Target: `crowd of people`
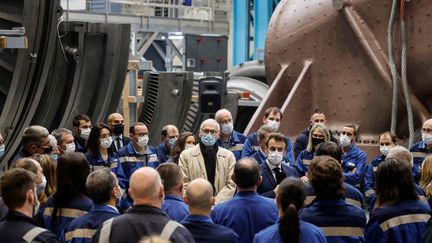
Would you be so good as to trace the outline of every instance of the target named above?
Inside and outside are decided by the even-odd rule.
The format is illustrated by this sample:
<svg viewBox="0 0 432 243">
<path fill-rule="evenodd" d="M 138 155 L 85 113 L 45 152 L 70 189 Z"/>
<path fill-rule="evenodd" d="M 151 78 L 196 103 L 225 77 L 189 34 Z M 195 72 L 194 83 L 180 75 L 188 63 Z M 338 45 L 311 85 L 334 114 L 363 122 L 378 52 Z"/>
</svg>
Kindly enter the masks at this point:
<svg viewBox="0 0 432 243">
<path fill-rule="evenodd" d="M 432 242 L 431 206 L 432 202 L 432 119 L 425 121 L 422 127 L 422 139 L 408 149 L 400 145 L 395 134 L 384 130 L 379 139 L 379 154 L 372 159 L 357 145 L 358 127 L 348 123 L 333 133 L 327 128 L 325 114 L 318 109 L 314 110 L 306 129 L 293 143 L 278 129 L 284 116 L 278 107 L 270 107 L 265 111 L 261 125 L 257 131 L 246 136 L 234 130 L 234 122 L 230 111 L 223 109 L 216 112 L 213 119 L 204 120 L 197 135 L 187 131 L 180 133 L 175 124 L 162 127 L 160 144 L 153 146 L 149 144 L 149 131 L 145 123 L 137 122 L 128 127 L 130 135 L 124 136 L 124 117 L 118 113 L 109 114 L 106 123 L 93 123 L 87 115 L 77 115 L 72 122 L 72 129 L 58 128 L 50 132 L 45 127 L 33 125 L 25 129 L 21 142 L 21 148 L 8 163 L 7 168 L 0 179 L 1 196 L 0 205 L 0 242 L 243 242 Z M 0 158 L 5 153 L 5 145 L 0 134 Z"/>
</svg>

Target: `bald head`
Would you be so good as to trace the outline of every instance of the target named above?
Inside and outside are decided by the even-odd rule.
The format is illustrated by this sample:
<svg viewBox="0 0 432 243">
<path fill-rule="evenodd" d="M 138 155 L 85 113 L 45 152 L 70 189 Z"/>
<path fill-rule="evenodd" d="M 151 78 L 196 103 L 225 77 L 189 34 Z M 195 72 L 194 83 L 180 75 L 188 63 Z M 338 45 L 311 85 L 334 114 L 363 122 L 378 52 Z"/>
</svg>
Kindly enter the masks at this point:
<svg viewBox="0 0 432 243">
<path fill-rule="evenodd" d="M 231 119 L 232 121 L 232 115 L 230 111 L 226 109 L 222 109 L 218 110 L 215 114 L 215 120 L 219 123 L 223 123 L 226 121 L 224 120 Z"/>
<path fill-rule="evenodd" d="M 216 120 L 212 119 L 208 119 L 204 121 L 203 121 L 200 127 L 200 131 L 199 136 L 202 137 L 210 133 L 216 137 L 217 138 L 219 138 L 220 133 L 220 129 L 219 124 Z"/>
<path fill-rule="evenodd" d="M 123 122 L 123 116 L 121 114 L 117 113 L 113 113 L 109 115 L 107 120 L 109 124 L 110 123 L 111 123 L 117 120 L 122 120 Z"/>
<path fill-rule="evenodd" d="M 188 188 L 187 186 L 185 200 L 191 209 L 207 210 L 211 209 L 212 206 L 214 202 L 213 197 L 213 190 L 212 186 L 207 180 L 200 178 L 198 178 L 189 183 Z"/>
<path fill-rule="evenodd" d="M 233 180 L 236 184 L 239 190 L 255 188 L 260 184 L 262 179 L 260 175 L 260 172 L 258 164 L 255 159 L 249 157 L 245 157 L 237 162 L 234 167 Z"/>
<path fill-rule="evenodd" d="M 386 157 L 386 159 L 395 158 L 393 159 L 398 159 L 402 161 L 407 164 L 410 168 L 413 166 L 413 157 L 410 151 L 406 148 L 402 146 L 398 145 L 389 150 L 389 152 Z"/>
<path fill-rule="evenodd" d="M 132 175 L 130 179 L 130 187 L 129 191 L 130 195 L 134 201 L 134 205 L 143 204 L 149 204 L 158 203 L 162 201 L 163 195 L 163 187 L 161 182 L 161 178 L 156 170 L 150 167 L 144 167 L 135 171 Z"/>
<path fill-rule="evenodd" d="M 427 120 L 423 123 L 423 128 L 432 128 L 432 119 L 429 119 Z"/>
</svg>

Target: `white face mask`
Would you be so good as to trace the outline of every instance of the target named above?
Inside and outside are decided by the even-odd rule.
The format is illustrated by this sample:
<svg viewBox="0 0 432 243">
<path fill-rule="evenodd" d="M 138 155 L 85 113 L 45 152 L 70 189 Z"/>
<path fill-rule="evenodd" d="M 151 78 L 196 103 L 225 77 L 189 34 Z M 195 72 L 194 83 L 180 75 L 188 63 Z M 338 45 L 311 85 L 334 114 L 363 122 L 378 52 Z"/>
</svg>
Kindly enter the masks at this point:
<svg viewBox="0 0 432 243">
<path fill-rule="evenodd" d="M 186 144 L 185 146 L 185 150 L 191 148 L 195 146 L 194 144 Z"/>
<path fill-rule="evenodd" d="M 390 146 L 380 146 L 380 151 L 382 155 L 387 156 L 388 152 L 389 154 Z"/>
<path fill-rule="evenodd" d="M 36 194 L 37 188 L 35 188 L 34 191 L 36 193 L 32 194 L 34 195 L 35 204 L 33 206 L 33 216 L 37 216 L 35 215 L 39 212 L 40 204 L 40 203 Z"/>
<path fill-rule="evenodd" d="M 47 181 L 45 176 L 42 176 L 41 178 L 42 182 L 36 186 L 36 191 L 39 196 L 43 191 L 44 193 L 44 191 L 46 187 Z"/>
<path fill-rule="evenodd" d="M 101 147 L 108 149 L 111 145 L 113 140 L 112 137 L 107 137 L 109 138 L 101 139 L 100 138 L 100 143 Z"/>
<path fill-rule="evenodd" d="M 274 151 L 269 151 L 268 153 L 268 157 L 267 157 L 269 162 L 275 166 L 279 166 L 281 163 L 283 159 L 283 154 L 282 152 Z"/>
<path fill-rule="evenodd" d="M 340 143 L 342 147 L 348 147 L 351 143 L 351 137 L 350 137 L 346 135 L 341 135 L 340 138 Z"/>
<path fill-rule="evenodd" d="M 428 144 L 432 144 L 432 134 L 430 134 L 422 133 L 422 139 L 424 143 L 430 145 Z"/>
<path fill-rule="evenodd" d="M 233 129 L 233 124 L 234 123 L 231 122 L 223 124 L 221 128 L 221 132 L 226 135 L 230 135 L 232 133 Z"/>
<path fill-rule="evenodd" d="M 79 129 L 81 130 L 80 135 L 81 138 L 85 140 L 87 140 L 89 137 L 91 130 L 91 128 L 86 128 L 88 129 Z"/>
<path fill-rule="evenodd" d="M 142 147 L 146 147 L 148 143 L 149 139 L 150 138 L 146 135 L 144 136 L 138 137 L 138 141 L 137 142 L 138 146 Z"/>
<path fill-rule="evenodd" d="M 73 142 L 66 144 L 66 151 L 69 152 L 75 152 L 76 147 L 75 146 L 74 142 Z"/>
<path fill-rule="evenodd" d="M 280 122 L 273 120 L 268 120 L 267 125 L 270 129 L 274 132 L 278 131 L 279 125 L 280 127 Z"/>
</svg>

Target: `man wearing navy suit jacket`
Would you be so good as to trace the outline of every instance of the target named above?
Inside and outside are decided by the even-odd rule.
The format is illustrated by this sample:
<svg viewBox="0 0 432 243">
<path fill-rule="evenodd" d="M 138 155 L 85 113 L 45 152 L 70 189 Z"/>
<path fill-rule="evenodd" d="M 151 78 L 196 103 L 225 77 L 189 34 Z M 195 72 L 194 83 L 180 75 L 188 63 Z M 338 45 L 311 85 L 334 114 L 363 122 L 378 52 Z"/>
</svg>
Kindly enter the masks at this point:
<svg viewBox="0 0 432 243">
<path fill-rule="evenodd" d="M 258 186 L 257 192 L 263 196 L 275 198 L 275 190 L 277 186 L 283 179 L 289 176 L 299 177 L 299 175 L 295 168 L 291 166 L 284 161 L 284 156 L 287 147 L 287 143 L 283 134 L 279 133 L 271 133 L 268 137 L 265 144 L 267 157 L 264 163 L 260 164 L 260 168 L 262 179 L 262 183 Z"/>
</svg>

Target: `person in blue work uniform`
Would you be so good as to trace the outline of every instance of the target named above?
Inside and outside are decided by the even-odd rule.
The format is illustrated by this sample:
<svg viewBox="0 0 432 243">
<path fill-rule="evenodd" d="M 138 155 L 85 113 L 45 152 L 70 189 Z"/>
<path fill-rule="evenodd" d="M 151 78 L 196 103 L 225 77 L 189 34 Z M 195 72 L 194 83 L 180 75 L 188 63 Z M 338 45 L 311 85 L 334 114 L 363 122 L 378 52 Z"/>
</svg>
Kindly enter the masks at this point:
<svg viewBox="0 0 432 243">
<path fill-rule="evenodd" d="M 333 142 L 329 141 L 321 143 L 316 147 L 315 152 L 315 156 L 329 156 L 333 158 L 341 164 L 342 151 L 339 145 Z M 353 186 L 345 182 L 343 182 L 342 186 L 344 190 L 344 193 L 343 197 L 345 201 L 349 204 L 356 206 L 363 209 L 364 207 L 364 198 L 362 193 L 357 189 Z M 310 205 L 316 197 L 315 193 L 312 186 L 309 182 L 306 182 L 307 190 L 307 197 L 304 205 Z M 304 179 L 304 177 L 301 178 Z"/>
<path fill-rule="evenodd" d="M 384 161 L 391 148 L 395 147 L 397 144 L 397 137 L 392 133 L 388 131 L 381 134 L 379 138 L 380 146 L 380 154 L 373 159 L 369 164 L 365 172 L 362 190 L 366 198 L 367 202 L 371 205 L 374 200 L 376 196 L 375 191 L 375 174 L 379 164 Z"/>
<path fill-rule="evenodd" d="M 38 205 L 38 201 L 34 182 L 36 178 L 36 174 L 21 168 L 16 168 L 5 172 L 4 173 L 0 180 L 0 186 L 2 194 L 2 200 L 9 209 L 5 219 L 0 224 L 0 242 L 60 242 L 56 235 L 45 229 L 37 226 L 37 223 L 32 218 L 36 213 Z"/>
<path fill-rule="evenodd" d="M 179 132 L 177 127 L 173 125 L 167 125 L 162 128 L 161 135 L 161 140 L 162 140 L 158 147 L 156 149 L 159 160 L 161 163 L 165 162 L 169 160 L 170 153 L 173 146 L 179 136 Z"/>
<path fill-rule="evenodd" d="M 179 165 L 171 162 L 167 162 L 158 166 L 157 170 L 163 182 L 164 188 L 165 197 L 162 206 L 162 210 L 173 220 L 180 222 L 186 217 L 189 213 L 187 206 L 183 200 L 183 174 Z"/>
<path fill-rule="evenodd" d="M 305 149 L 299 153 L 297 158 L 296 161 L 295 166 L 297 170 L 300 174 L 301 176 L 305 176 L 309 164 L 315 155 L 315 148 L 321 143 L 330 141 L 330 134 L 325 127 L 319 124 L 313 126 L 310 130 L 308 141 L 306 149 Z"/>
<path fill-rule="evenodd" d="M 245 243 L 252 242 L 254 235 L 263 229 L 275 223 L 278 217 L 278 211 L 274 201 L 275 200 L 258 195 L 256 191 L 262 180 L 257 162 L 250 158 L 243 158 L 235 164 L 232 178 L 237 186 L 237 192 L 233 198 L 225 202 L 216 205 L 211 213 L 212 220 L 216 223 L 230 228 L 238 234 L 241 242 Z"/>
<path fill-rule="evenodd" d="M 253 243 L 266 243 L 270 242 L 275 243 L 293 242 L 300 243 L 318 242 L 325 243 L 327 241 L 322 231 L 317 227 L 309 223 L 303 221 L 299 219 L 298 211 L 303 207 L 303 204 L 306 197 L 306 188 L 303 182 L 299 178 L 288 177 L 282 181 L 278 188 L 277 193 L 276 200 L 279 211 L 279 221 L 275 224 L 257 233 L 254 238 Z"/>
<path fill-rule="evenodd" d="M 198 178 L 191 182 L 186 190 L 184 199 L 189 208 L 190 214 L 183 219 L 181 223 L 191 232 L 196 242 L 197 243 L 216 243 L 218 242 L 235 243 L 239 241 L 239 236 L 232 230 L 224 226 L 215 224 L 210 217 L 210 214 L 212 207 L 215 203 L 215 198 L 213 195 L 213 187 L 206 179 Z"/>
<path fill-rule="evenodd" d="M 8 161 L 9 168 L 11 168 L 16 160 L 26 157 L 32 157 L 38 154 L 51 154 L 53 148 L 51 147 L 50 142 L 48 137 L 50 132 L 44 127 L 37 125 L 33 125 L 25 128 L 24 133 L 21 139 L 21 148 L 15 156 Z"/>
<path fill-rule="evenodd" d="M 258 151 L 254 152 L 250 157 L 255 159 L 258 163 L 260 165 L 261 165 L 266 162 L 267 156 L 267 151 L 266 142 L 268 137 L 271 132 L 272 134 L 272 130 L 269 126 L 265 125 L 263 125 L 258 129 L 257 133 L 257 137 L 259 146 L 260 147 Z"/>
<path fill-rule="evenodd" d="M 88 162 L 82 153 L 72 152 L 74 153 L 66 153 L 60 157 L 58 161 L 56 174 L 57 180 L 56 192 L 49 198 L 46 206 L 40 210 L 42 214 L 44 226 L 58 236 L 61 241 L 64 241 L 64 234 L 66 228 L 72 220 L 81 216 L 88 212 L 94 205 L 91 199 L 87 197 L 86 189 L 85 185 L 87 177 L 90 172 L 90 167 Z"/>
<path fill-rule="evenodd" d="M 379 164 L 376 174 L 376 193 L 377 197 L 376 206 L 374 210 L 370 212 L 370 218 L 366 227 L 366 242 L 420 242 L 425 231 L 427 221 L 429 220 L 431 211 L 428 204 L 419 200 L 418 196 L 415 190 L 415 185 L 412 177 L 411 168 L 404 162 L 400 160 L 391 158 Z"/>
<path fill-rule="evenodd" d="M 129 179 L 133 172 L 139 168 L 145 166 L 149 166 L 155 168 L 159 165 L 159 161 L 157 156 L 156 149 L 148 144 L 149 138 L 149 133 L 147 127 L 144 123 L 138 122 L 129 128 L 130 139 L 131 141 L 129 144 L 121 148 L 117 153 L 123 171 L 125 176 L 126 184 L 126 188 L 128 188 Z"/>
<path fill-rule="evenodd" d="M 271 128 L 272 132 L 277 132 L 279 128 L 282 118 L 282 114 L 280 109 L 276 107 L 270 107 L 265 111 L 263 119 L 263 125 L 267 125 Z M 259 146 L 256 132 L 255 132 L 248 135 L 245 141 L 241 157 L 243 158 L 251 156 L 255 152 L 259 150 Z M 292 154 L 292 145 L 290 140 L 287 136 L 286 139 L 288 144 L 285 156 L 285 161 L 291 164 L 294 162 Z"/>
<path fill-rule="evenodd" d="M 107 124 L 100 123 L 93 126 L 88 141 L 87 139 L 86 147 L 88 151 L 85 155 L 93 170 L 105 167 L 111 168 L 113 172 L 117 177 L 119 181 L 120 186 L 124 189 L 127 184 L 127 182 L 119 159 L 112 149 L 112 144 L 113 140 L 111 136 L 111 131 Z"/>
<path fill-rule="evenodd" d="M 73 220 L 65 230 L 65 241 L 69 243 L 87 243 L 89 242 L 99 226 L 105 221 L 119 215 L 116 205 L 117 201 L 122 197 L 122 191 L 119 185 L 116 177 L 109 168 L 102 168 L 91 173 L 86 180 L 86 188 L 89 197 L 95 204 L 89 212 L 80 217 Z"/>
<path fill-rule="evenodd" d="M 150 167 L 144 167 L 135 171 L 130 178 L 130 186 L 129 193 L 134 202 L 133 206 L 123 214 L 117 217 L 112 218 L 104 222 L 98 229 L 93 237 L 91 242 L 108 242 L 112 243 L 123 242 L 139 242 L 143 237 L 157 235 L 167 242 L 179 243 L 177 242 L 194 242 L 193 237 L 189 231 L 180 224 L 175 221 L 169 219 L 167 215 L 160 209 L 164 198 L 164 191 L 161 179 L 157 171 Z"/>
<path fill-rule="evenodd" d="M 340 144 L 343 153 L 342 158 L 342 166 L 344 178 L 345 182 L 358 188 L 359 188 L 361 178 L 366 168 L 367 155 L 364 151 L 357 147 L 355 143 L 358 135 L 357 133 L 357 129 L 353 124 L 348 124 L 343 127 L 340 134 Z"/>
<path fill-rule="evenodd" d="M 428 119 L 423 123 L 422 130 L 422 140 L 418 142 L 411 146 L 410 150 L 414 158 L 412 172 L 415 182 L 417 185 L 419 183 L 421 170 L 421 166 L 423 162 L 425 157 L 428 155 L 432 155 L 432 119 Z"/>
<path fill-rule="evenodd" d="M 72 131 L 73 133 L 76 152 L 86 153 L 87 152 L 86 147 L 86 141 L 88 140 L 91 130 L 92 126 L 90 118 L 86 115 L 82 114 L 79 114 L 73 118 L 72 124 L 73 126 Z"/>
<path fill-rule="evenodd" d="M 108 116 L 107 121 L 107 125 L 109 126 L 111 133 L 113 141 L 111 146 L 111 150 L 116 153 L 119 150 L 123 147 L 128 145 L 130 142 L 130 138 L 127 137 L 123 135 L 125 126 L 124 123 L 124 119 L 122 115 L 118 113 L 113 113 Z"/>
<path fill-rule="evenodd" d="M 168 162 L 172 162 L 176 164 L 179 164 L 179 159 L 181 152 L 182 152 L 187 149 L 194 147 L 196 144 L 196 139 L 192 132 L 185 131 L 180 134 L 178 138 L 175 142 L 170 152 L 170 158 L 166 161 Z"/>
<path fill-rule="evenodd" d="M 309 165 L 308 176 L 309 180 L 314 190 L 316 197 L 312 203 L 301 210 L 300 217 L 302 220 L 318 226 L 325 234 L 328 242 L 364 242 L 364 230 L 366 223 L 366 217 L 365 212 L 360 208 L 344 202 L 343 176 L 340 162 L 329 156 L 316 156 Z"/>
<path fill-rule="evenodd" d="M 280 182 L 287 177 L 291 176 L 295 177 L 299 177 L 299 175 L 295 168 L 285 163 L 284 162 L 284 156 L 287 145 L 284 134 L 278 133 L 271 133 L 267 139 L 265 144 L 266 146 L 266 150 L 267 158 L 265 162 L 259 166 L 262 177 L 262 183 L 258 186 L 257 191 L 260 195 L 271 198 L 275 198 L 275 189 Z"/>
<path fill-rule="evenodd" d="M 294 156 L 294 160 L 297 160 L 297 158 L 301 151 L 305 150 L 307 147 L 309 142 L 310 132 L 311 128 L 316 125 L 319 124 L 323 126 L 325 126 L 326 118 L 325 114 L 318 108 L 314 109 L 312 114 L 310 118 L 309 125 L 307 129 L 303 131 L 303 133 L 298 136 L 295 141 L 293 152 Z"/>
<path fill-rule="evenodd" d="M 219 123 L 220 127 L 220 137 L 217 142 L 218 146 L 230 150 L 234 155 L 237 162 L 241 157 L 243 148 L 246 137 L 242 134 L 234 130 L 234 125 L 232 116 L 230 111 L 226 109 L 219 109 L 215 114 L 215 120 Z"/>
</svg>

